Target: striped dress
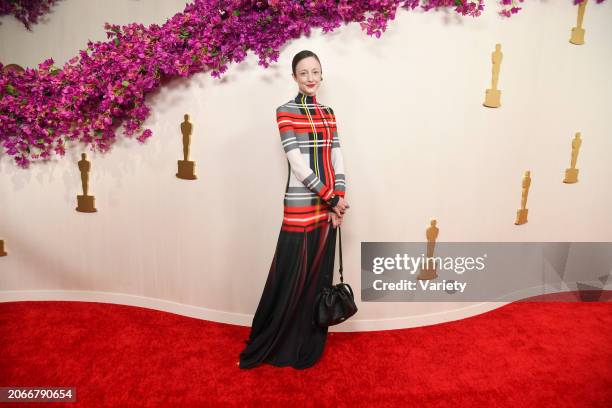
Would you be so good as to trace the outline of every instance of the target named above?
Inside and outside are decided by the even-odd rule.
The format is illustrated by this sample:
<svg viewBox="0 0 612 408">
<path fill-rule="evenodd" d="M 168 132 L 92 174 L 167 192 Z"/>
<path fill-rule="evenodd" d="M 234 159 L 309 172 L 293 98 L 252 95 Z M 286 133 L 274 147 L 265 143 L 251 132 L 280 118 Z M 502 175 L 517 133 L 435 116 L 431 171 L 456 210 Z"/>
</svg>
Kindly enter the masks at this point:
<svg viewBox="0 0 612 408">
<path fill-rule="evenodd" d="M 299 92 L 296 97 L 277 108 L 276 115 L 281 144 L 288 161 L 288 174 L 284 198 L 284 214 L 277 245 L 269 272 L 253 321 L 247 345 L 240 354 L 240 368 L 252 368 L 264 363 L 280 366 L 291 366 L 298 369 L 310 367 L 317 362 L 323 352 L 328 330 L 314 325 L 313 316 L 315 296 L 325 287 L 332 286 L 335 252 L 336 230 L 328 220 L 328 215 L 331 210 L 330 201 L 335 196 L 344 197 L 346 189 L 343 159 L 333 109 L 317 102 L 316 97 Z"/>
</svg>

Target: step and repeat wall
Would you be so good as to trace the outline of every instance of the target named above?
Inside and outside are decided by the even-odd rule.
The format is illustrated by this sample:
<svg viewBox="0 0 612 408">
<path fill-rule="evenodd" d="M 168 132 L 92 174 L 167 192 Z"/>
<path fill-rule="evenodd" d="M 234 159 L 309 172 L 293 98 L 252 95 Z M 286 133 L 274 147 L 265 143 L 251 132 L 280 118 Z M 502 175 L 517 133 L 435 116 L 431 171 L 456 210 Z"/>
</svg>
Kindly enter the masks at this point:
<svg viewBox="0 0 612 408">
<path fill-rule="evenodd" d="M 550 3 L 532 1 L 510 19 L 501 18 L 492 2 L 479 18 L 461 17 L 451 12 L 400 11 L 379 39 L 367 36 L 356 23 L 325 34 L 320 30 L 285 44 L 278 61 L 264 69 L 251 53 L 243 63 L 231 65 L 220 80 L 206 73 L 172 80 L 146 98 L 153 110 L 144 125 L 155 134 L 144 143 L 120 136 L 108 153 L 97 153 L 77 145 L 67 149 L 66 156 L 21 169 L 5 154 L 0 156 L 0 235 L 7 255 L 0 258 L 0 300 L 74 300 L 112 302 L 149 307 L 222 322 L 250 325 L 270 267 L 283 217 L 283 198 L 288 172 L 276 122 L 276 108 L 296 96 L 298 87 L 291 77 L 291 58 L 305 48 L 320 56 L 324 80 L 316 98 L 334 109 L 345 164 L 349 209 L 342 227 L 344 275 L 355 291 L 360 311 L 355 317 L 331 330 L 371 330 L 416 326 L 460 319 L 502 306 L 503 302 L 361 302 L 361 245 L 365 242 L 426 242 L 431 220 L 436 219 L 437 242 L 559 242 L 612 241 L 612 76 L 612 4 L 588 4 L 582 23 L 585 33 L 583 46 L 570 43 L 571 29 L 577 25 L 577 9 L 570 1 Z M 29 32 L 13 18 L 0 19 L 0 62 L 30 68 L 51 57 L 59 67 L 86 47 L 87 40 L 105 40 L 104 22 L 160 24 L 184 8 L 186 1 L 62 1 Z M 181 126 L 186 113 L 192 126 L 190 153 L 197 179 L 178 179 L 177 161 L 184 159 Z M 89 163 L 87 190 L 96 202 L 76 198 L 84 192 L 79 164 L 84 152 Z M 78 206 L 95 207 L 95 212 L 75 211 Z"/>
</svg>

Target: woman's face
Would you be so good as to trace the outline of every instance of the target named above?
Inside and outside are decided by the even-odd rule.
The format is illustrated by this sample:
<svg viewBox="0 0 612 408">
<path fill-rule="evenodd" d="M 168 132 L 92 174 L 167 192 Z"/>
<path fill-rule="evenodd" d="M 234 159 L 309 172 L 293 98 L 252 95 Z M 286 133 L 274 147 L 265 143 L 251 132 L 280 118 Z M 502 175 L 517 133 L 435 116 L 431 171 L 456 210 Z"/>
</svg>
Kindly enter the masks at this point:
<svg viewBox="0 0 612 408">
<path fill-rule="evenodd" d="M 307 95 L 315 95 L 321 83 L 321 66 L 315 57 L 310 56 L 302 59 L 297 64 L 294 76 L 294 80 L 298 83 L 299 89 L 301 92 Z"/>
</svg>

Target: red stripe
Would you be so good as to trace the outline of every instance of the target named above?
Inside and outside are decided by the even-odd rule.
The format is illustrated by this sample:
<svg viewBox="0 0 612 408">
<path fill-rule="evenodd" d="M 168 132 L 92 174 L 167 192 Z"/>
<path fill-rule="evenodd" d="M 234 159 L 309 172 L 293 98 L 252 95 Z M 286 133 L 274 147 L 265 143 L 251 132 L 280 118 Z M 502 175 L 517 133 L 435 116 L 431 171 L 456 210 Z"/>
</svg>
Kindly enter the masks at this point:
<svg viewBox="0 0 612 408">
<path fill-rule="evenodd" d="M 324 125 L 322 125 L 323 130 L 324 140 L 329 141 L 331 145 L 327 145 L 322 148 L 324 160 L 323 165 L 325 174 L 326 186 L 328 186 L 328 193 L 326 194 L 324 199 L 327 200 L 330 198 L 333 192 L 333 188 L 335 181 L 332 169 L 331 158 L 331 151 L 330 153 L 332 138 L 332 134 L 330 130 Z M 317 113 L 318 111 L 319 120 L 323 121 L 323 117 L 326 120 L 330 120 L 321 109 L 321 108 L 317 106 Z"/>
<path fill-rule="evenodd" d="M 285 231 L 298 232 L 311 231 L 318 228 L 325 227 L 328 223 L 327 221 L 323 221 L 321 222 L 317 222 L 316 224 L 304 227 L 295 227 L 284 224 L 282 225 L 281 229 Z"/>
<path fill-rule="evenodd" d="M 327 206 L 322 204 L 320 205 L 305 206 L 299 207 L 285 207 L 285 213 L 303 213 L 319 211 L 323 211 L 327 210 Z"/>
<path fill-rule="evenodd" d="M 296 213 L 286 212 L 284 213 L 284 217 L 295 218 L 309 218 L 323 213 L 327 213 L 330 211 L 326 210 L 317 210 L 319 211 L 315 211 L 300 213 Z"/>
<path fill-rule="evenodd" d="M 292 218 L 296 218 L 296 220 L 288 220 L 285 218 L 283 218 L 283 223 L 287 225 L 291 225 L 302 226 L 313 224 L 321 221 L 322 220 L 326 220 L 328 215 L 328 212 L 324 212 L 326 213 L 322 213 L 319 215 L 321 216 L 314 219 L 305 219 L 311 217 L 290 217 Z"/>
<path fill-rule="evenodd" d="M 287 128 L 293 129 L 296 133 L 304 133 L 311 132 L 313 127 L 312 124 L 309 123 L 308 116 L 303 114 L 297 114 L 277 113 L 277 122 L 280 130 Z M 324 124 L 314 124 L 315 132 L 326 132 L 331 133 L 331 129 L 327 129 Z M 294 123 L 282 124 L 278 123 L 282 120 L 299 120 L 304 122 L 304 124 L 298 124 Z M 316 116 L 312 119 L 314 120 L 323 121 L 321 114 L 321 109 L 317 107 L 316 111 L 318 112 Z M 327 120 L 333 120 L 332 116 L 325 116 L 323 113 L 323 117 Z M 327 125 L 331 128 L 333 128 L 333 125 Z M 327 137 L 326 139 L 331 139 L 331 137 Z"/>
</svg>

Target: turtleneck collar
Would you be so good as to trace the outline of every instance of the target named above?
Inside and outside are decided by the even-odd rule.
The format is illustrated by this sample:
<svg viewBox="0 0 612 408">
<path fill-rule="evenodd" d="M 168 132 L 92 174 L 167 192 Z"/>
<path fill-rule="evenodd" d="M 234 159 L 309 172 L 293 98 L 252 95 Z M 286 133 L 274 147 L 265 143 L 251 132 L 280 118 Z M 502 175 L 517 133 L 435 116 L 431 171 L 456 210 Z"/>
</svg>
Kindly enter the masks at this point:
<svg viewBox="0 0 612 408">
<path fill-rule="evenodd" d="M 316 95 L 311 95 L 313 96 L 307 95 L 305 94 L 300 91 L 298 91 L 298 93 L 296 97 L 295 98 L 295 102 L 299 104 L 303 102 L 307 104 L 316 104 L 317 102 Z"/>
</svg>

